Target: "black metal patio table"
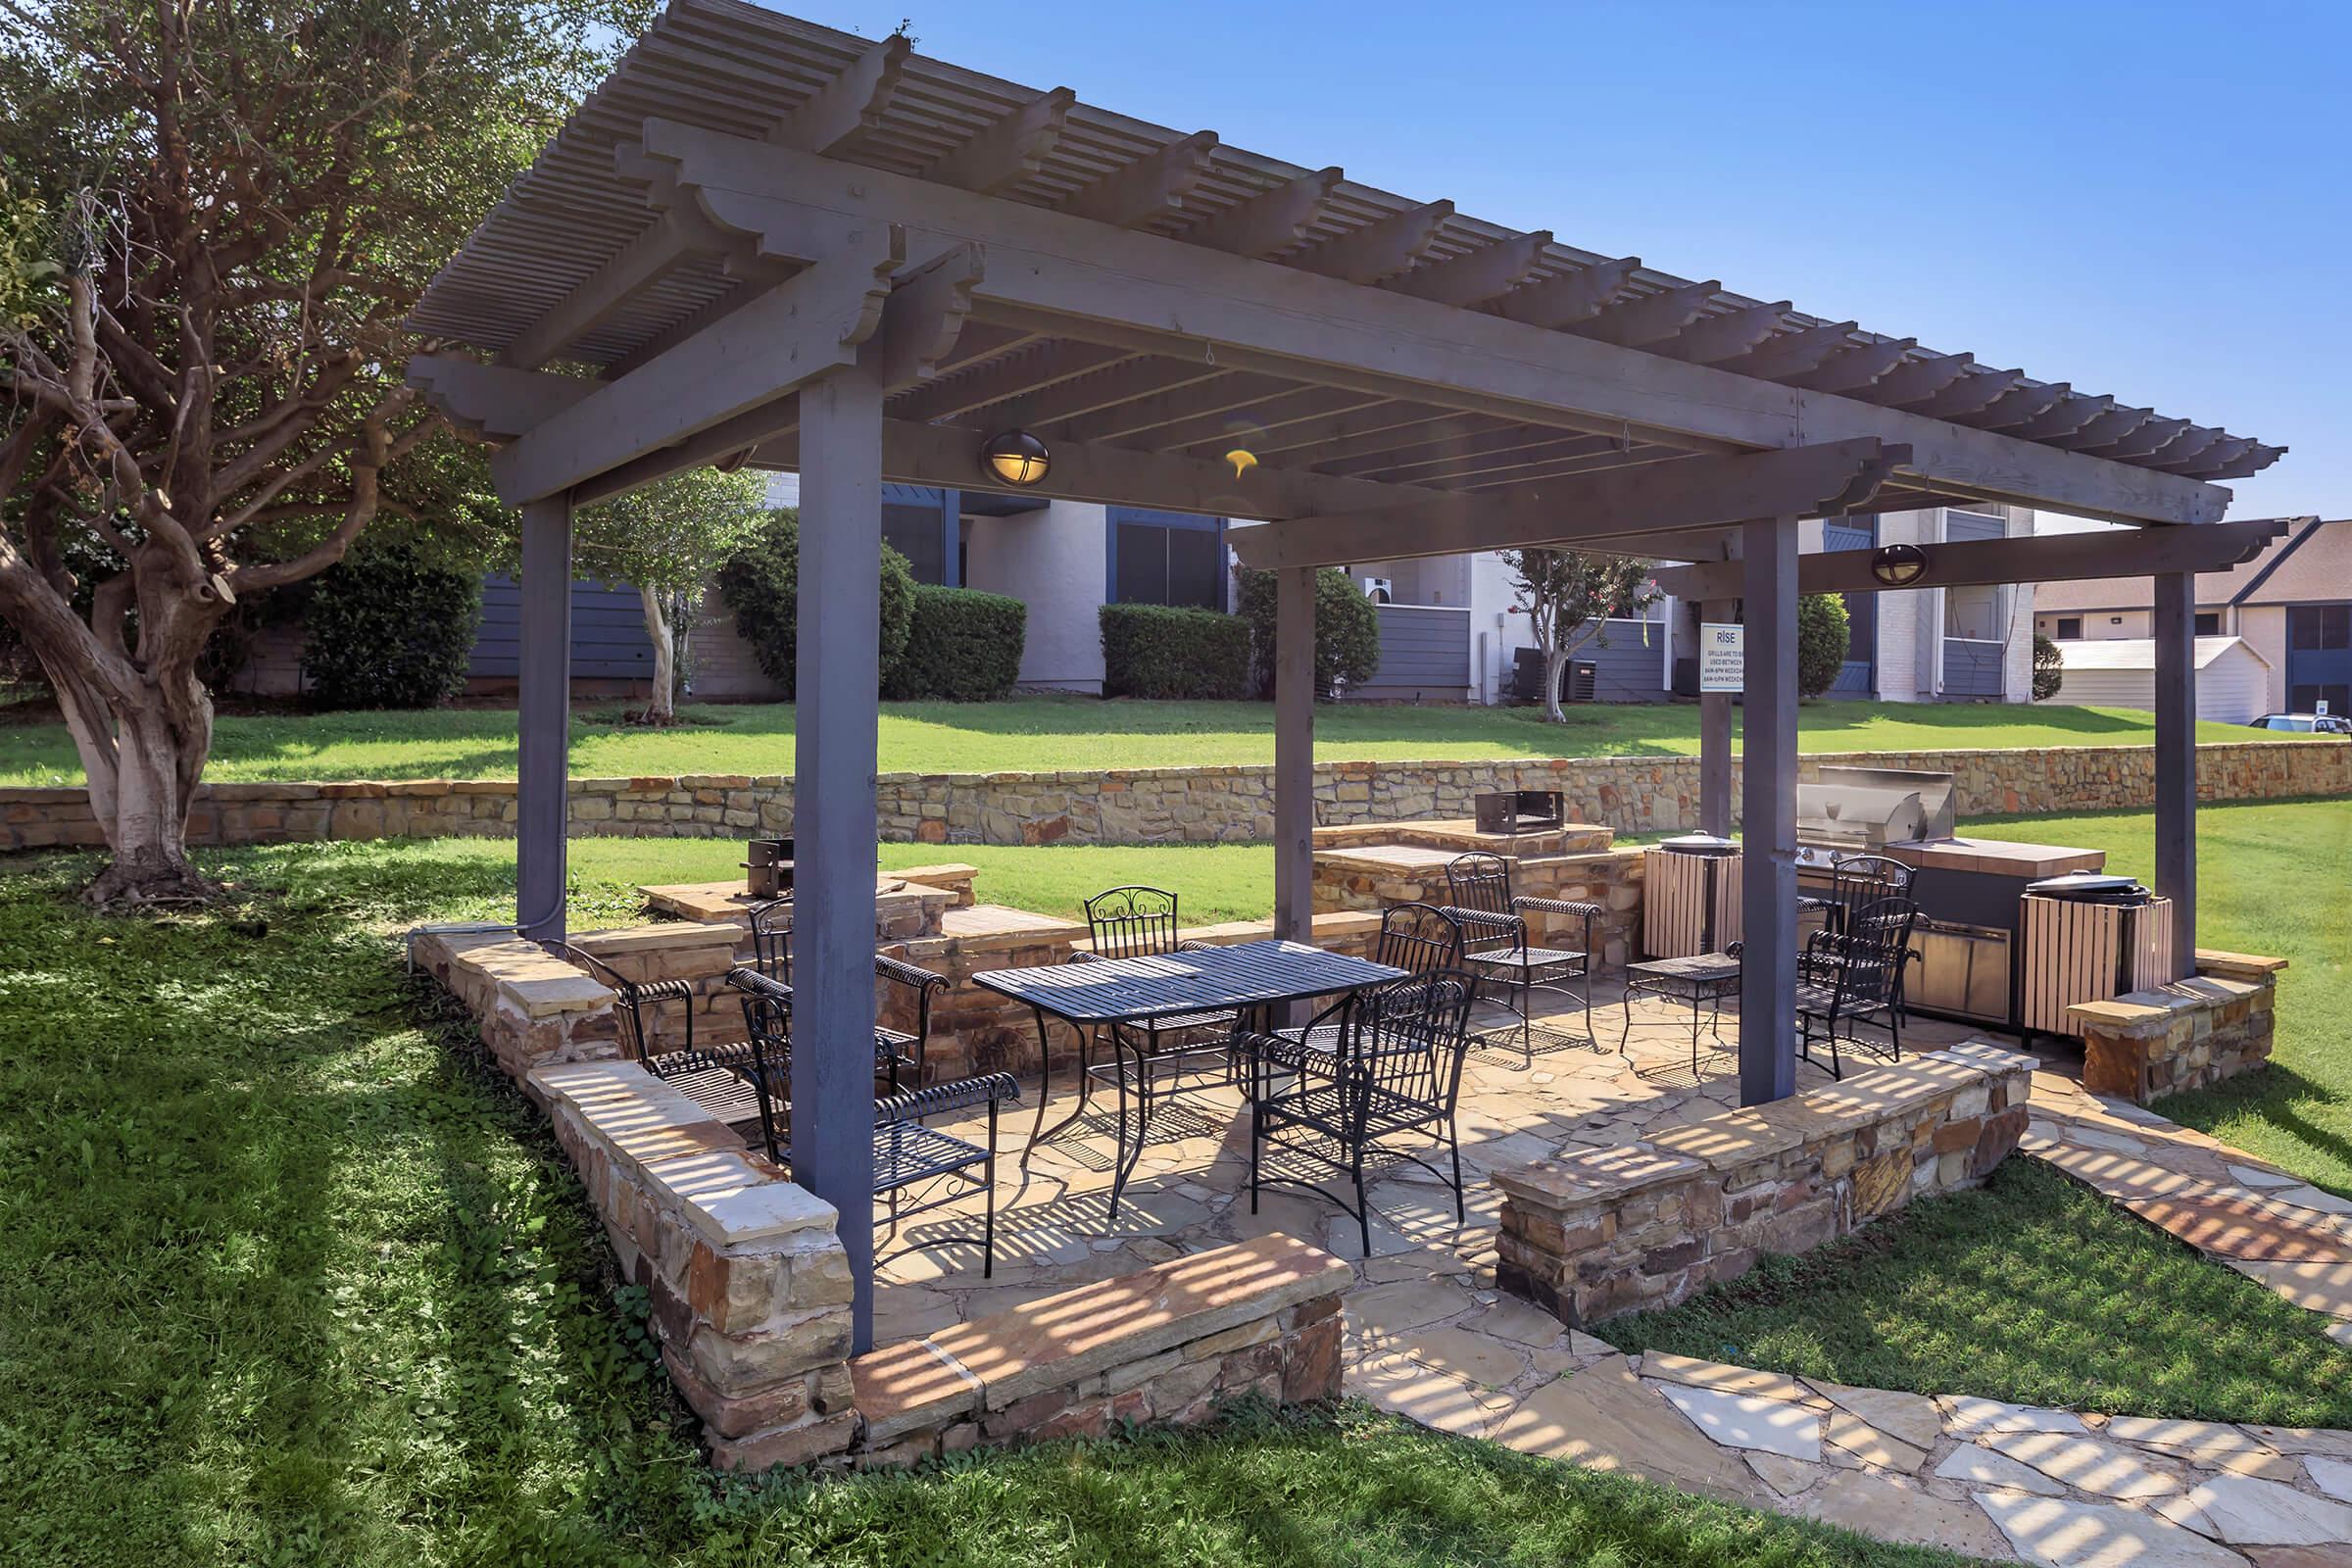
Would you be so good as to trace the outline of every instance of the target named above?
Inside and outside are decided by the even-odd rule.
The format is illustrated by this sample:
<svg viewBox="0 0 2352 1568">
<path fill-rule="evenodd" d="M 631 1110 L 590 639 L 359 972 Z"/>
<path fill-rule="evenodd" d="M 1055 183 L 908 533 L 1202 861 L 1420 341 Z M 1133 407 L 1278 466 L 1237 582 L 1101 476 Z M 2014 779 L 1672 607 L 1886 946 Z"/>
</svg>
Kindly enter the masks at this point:
<svg viewBox="0 0 2352 1568">
<path fill-rule="evenodd" d="M 1690 1007 L 1693 1073 L 1697 1073 L 1699 1062 L 1700 1009 L 1703 1003 L 1712 1005 L 1714 1016 L 1719 1020 L 1721 1000 L 1740 992 L 1741 959 L 1729 954 L 1715 953 L 1629 963 L 1626 968 L 1623 997 L 1625 1024 L 1621 1037 L 1621 1054 L 1630 1039 L 1632 1003 L 1637 994 L 1685 1000 Z"/>
<path fill-rule="evenodd" d="M 1226 1010 L 1248 1013 L 1294 1002 L 1352 992 L 1405 977 L 1408 971 L 1280 938 L 1128 958 L 978 972 L 969 977 L 974 984 L 1029 1005 L 1037 1021 L 1041 1053 L 1039 1105 L 1021 1163 L 1037 1144 L 1084 1116 L 1092 1078 L 1082 1048 L 1076 1106 L 1050 1129 L 1044 1125 L 1050 1079 L 1049 1018 L 1059 1018 L 1081 1032 L 1101 1027 L 1111 1036 L 1119 1097 L 1118 1154 L 1110 1203 L 1112 1217 L 1144 1143 L 1143 1117 L 1150 1110 L 1150 1084 L 1139 1076 L 1140 1105 L 1134 1147 L 1128 1148 L 1126 1054 L 1136 1054 L 1141 1074 L 1152 1069 L 1145 1053 L 1128 1039 L 1125 1029 L 1154 1017 Z"/>
</svg>

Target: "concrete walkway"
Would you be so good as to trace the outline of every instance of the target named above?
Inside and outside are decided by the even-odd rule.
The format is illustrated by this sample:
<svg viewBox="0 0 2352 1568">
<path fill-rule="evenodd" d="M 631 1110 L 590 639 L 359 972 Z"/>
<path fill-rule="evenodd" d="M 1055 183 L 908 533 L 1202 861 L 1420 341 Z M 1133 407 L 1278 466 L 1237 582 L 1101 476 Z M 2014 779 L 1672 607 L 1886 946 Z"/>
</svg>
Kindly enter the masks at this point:
<svg viewBox="0 0 2352 1568">
<path fill-rule="evenodd" d="M 1471 1226 L 1446 1239 L 1379 1237 L 1347 1302 L 1347 1391 L 1434 1428 L 1600 1469 L 1629 1470 L 1688 1491 L 1846 1527 L 1880 1539 L 2058 1568 L 2352 1568 L 2352 1433 L 2108 1416 L 2007 1404 L 1984 1398 L 1859 1389 L 1652 1352 L 1633 1357 L 1492 1288 L 1492 1229 L 1474 1209 Z M 2036 1081 L 2034 1152 L 2250 1276 L 2343 1319 L 2352 1232 L 2337 1200 L 2214 1141 L 2044 1073 Z M 2336 1269 L 2333 1296 L 2307 1271 Z"/>
</svg>

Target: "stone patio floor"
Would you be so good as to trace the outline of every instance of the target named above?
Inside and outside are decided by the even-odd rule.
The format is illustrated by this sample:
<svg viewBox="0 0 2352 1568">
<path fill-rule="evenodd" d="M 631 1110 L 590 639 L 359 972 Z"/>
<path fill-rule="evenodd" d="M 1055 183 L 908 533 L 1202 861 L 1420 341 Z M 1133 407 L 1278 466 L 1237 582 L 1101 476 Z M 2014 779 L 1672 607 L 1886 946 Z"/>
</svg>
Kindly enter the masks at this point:
<svg viewBox="0 0 2352 1568">
<path fill-rule="evenodd" d="M 1316 1241 L 1359 1266 L 1345 1306 L 1347 1392 L 1436 1429 L 1897 1541 L 2058 1568 L 2172 1568 L 2176 1565 L 2352 1568 L 2352 1433 L 2119 1417 L 1843 1386 L 1653 1353 L 1631 1357 L 1494 1287 L 1495 1198 L 1484 1175 L 1578 1145 L 1612 1145 L 1733 1107 L 1732 1019 L 1692 1073 L 1687 1008 L 1637 1003 L 1625 1057 L 1615 1051 L 1620 1013 L 1614 998 L 1594 1017 L 1602 1046 L 1544 1050 L 1526 1066 L 1515 1049 L 1480 1048 L 1469 1058 L 1460 1116 L 1469 1216 L 1457 1225 L 1448 1189 L 1409 1163 L 1385 1169 L 1369 1192 L 1376 1214 L 1368 1258 L 1353 1221 L 1323 1199 L 1270 1190 L 1252 1216 L 1247 1195 L 1247 1129 L 1238 1095 L 1220 1089 L 1165 1113 L 1113 1220 L 1108 1215 L 1111 1147 L 1107 1121 L 1038 1149 L 1025 1172 L 1015 1166 L 1034 1100 L 1002 1125 L 998 1269 L 983 1282 L 976 1248 L 953 1247 L 889 1257 L 879 1272 L 877 1344 L 905 1339 L 1158 1260 L 1275 1230 Z M 2140 1108 L 2087 1095 L 2057 1066 L 2037 1075 L 2028 1150 L 2288 1298 L 2331 1316 L 2336 1338 L 2352 1332 L 2352 1204 Z M 1920 1019 L 1905 1043 L 1928 1049 L 1983 1032 Z M 901 1242 L 969 1223 L 954 1210 L 910 1224 Z M 1068 1086 L 1056 1083 L 1049 1118 L 1068 1108 Z M 1545 1020 L 1581 1036 L 1581 1013 Z"/>
</svg>

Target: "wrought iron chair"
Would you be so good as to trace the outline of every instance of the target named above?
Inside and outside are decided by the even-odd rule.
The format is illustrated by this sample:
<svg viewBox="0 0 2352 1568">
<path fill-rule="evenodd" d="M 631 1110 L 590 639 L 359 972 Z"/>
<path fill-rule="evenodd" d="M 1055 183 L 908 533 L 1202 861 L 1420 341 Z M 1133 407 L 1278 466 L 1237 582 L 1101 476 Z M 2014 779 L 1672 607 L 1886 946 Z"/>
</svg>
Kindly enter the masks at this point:
<svg viewBox="0 0 2352 1568">
<path fill-rule="evenodd" d="M 1598 904 L 1513 895 L 1508 862 L 1494 855 L 1476 852 L 1456 858 L 1446 866 L 1450 905 L 1443 911 L 1463 929 L 1462 966 L 1485 979 L 1499 982 L 1518 1024 L 1516 1030 L 1485 1031 L 1482 1038 L 1517 1036 L 1526 1065 L 1532 1067 L 1538 1031 L 1554 1045 L 1584 1044 L 1598 1049 L 1592 1021 L 1592 988 L 1594 922 L 1603 911 Z M 1586 1019 L 1583 1041 L 1534 1023 L 1530 1009 L 1534 991 L 1541 989 L 1568 997 L 1580 1004 Z M 1557 949 L 1531 945 L 1529 913 L 1556 914 L 1582 918 L 1582 949 Z"/>
<path fill-rule="evenodd" d="M 1444 1181 L 1448 1175 L 1397 1141 L 1429 1140 L 1431 1155 L 1441 1144 L 1447 1150 L 1458 1222 L 1467 1218 L 1455 1113 L 1469 1039 L 1468 1021 L 1478 978 L 1461 968 L 1443 968 L 1395 981 L 1350 1000 L 1339 1021 L 1340 1049 L 1327 1064 L 1311 1061 L 1305 1045 L 1276 1035 L 1237 1031 L 1237 1040 L 1250 1060 L 1251 1212 L 1265 1184 L 1301 1186 L 1330 1198 L 1357 1219 L 1364 1256 L 1372 1254 L 1363 1168 L 1368 1154 L 1406 1158 Z M 1350 1180 L 1353 1204 L 1302 1178 L 1266 1175 L 1264 1152 L 1268 1147 Z"/>
<path fill-rule="evenodd" d="M 1424 903 L 1405 903 L 1385 909 L 1372 956 L 1373 961 L 1419 975 L 1460 966 L 1464 943 L 1463 925 L 1451 912 Z M 1276 1037 L 1302 1046 L 1308 1059 L 1328 1075 L 1339 1050 L 1343 1032 L 1341 1020 L 1349 1001 L 1342 999 L 1301 1026 L 1273 1029 Z"/>
<path fill-rule="evenodd" d="M 648 1013 L 651 1008 L 657 1020 L 662 1004 L 682 1004 L 682 1053 L 688 1055 L 694 1054 L 695 994 L 690 982 L 680 979 L 657 980 L 631 980 L 599 956 L 572 943 L 560 941 L 541 944 L 544 951 L 583 969 L 615 993 L 617 1013 L 622 1025 L 625 1042 L 640 1064 L 662 1076 L 655 1064 L 657 1056 L 680 1054 L 652 1052 Z"/>
<path fill-rule="evenodd" d="M 992 1073 L 878 1097 L 874 1103 L 872 1191 L 886 1200 L 887 1233 L 894 1235 L 906 1220 L 959 1200 L 976 1188 L 985 1195 L 983 1227 L 977 1236 L 964 1232 L 944 1233 L 908 1245 L 902 1252 L 974 1242 L 983 1248 L 983 1278 L 992 1278 L 996 1198 L 995 1165 L 1000 1105 L 1019 1101 L 1017 1083 L 1008 1073 Z M 789 1171 L 793 1164 L 790 1145 L 791 1043 L 788 1028 L 791 988 L 747 966 L 729 972 L 726 983 L 741 993 L 751 1056 L 750 1081 L 756 1095 L 761 1140 L 768 1157 Z M 987 1135 L 979 1144 L 928 1125 L 928 1118 L 984 1106 L 987 1110 Z"/>
<path fill-rule="evenodd" d="M 1105 890 L 1084 902 L 1091 947 L 1071 953 L 1069 961 L 1078 963 L 1125 959 L 1205 950 L 1208 945 L 1180 939 L 1176 893 L 1138 884 Z M 1147 1121 L 1152 1109 L 1157 1068 L 1163 1062 L 1174 1062 L 1179 1073 L 1194 1058 L 1204 1055 L 1220 1056 L 1230 1079 L 1235 1061 L 1229 1037 L 1237 1019 L 1230 1009 L 1159 1015 L 1133 1027 L 1142 1034 L 1136 1082 L 1141 1113 Z M 1126 1054 L 1117 1051 L 1108 1064 L 1093 1064 L 1091 1041 L 1082 1030 L 1080 1042 L 1080 1110 L 1085 1107 L 1091 1078 L 1124 1079 Z M 1163 1036 L 1177 1037 L 1172 1045 L 1162 1045 Z"/>
<path fill-rule="evenodd" d="M 877 1072 L 886 1076 L 894 1093 L 901 1087 L 901 1074 L 911 1068 L 910 1079 L 918 1087 L 924 1082 L 924 1063 L 934 1000 L 952 988 L 948 977 L 896 958 L 876 954 L 873 963 L 875 975 L 893 989 L 884 994 L 905 999 L 916 1025 L 911 1033 L 876 1023 Z M 791 899 L 785 898 L 754 906 L 750 920 L 755 965 L 760 974 L 791 987 Z"/>
<path fill-rule="evenodd" d="M 1863 904 L 1846 916 L 1841 930 L 1823 929 L 1810 935 L 1800 961 L 1796 1001 L 1800 1033 L 1799 1057 L 1810 1062 L 1810 1047 L 1818 1024 L 1830 1048 L 1832 1077 L 1842 1080 L 1839 1026 L 1844 1027 L 1844 1042 L 1895 1061 L 1900 1058 L 1899 984 L 1917 912 L 1916 903 L 1904 898 L 1884 898 Z M 1885 1051 L 1854 1033 L 1856 1021 L 1872 1021 L 1886 1029 L 1888 1038 Z"/>
<path fill-rule="evenodd" d="M 1911 899 L 1914 868 L 1884 855 L 1839 856 L 1832 861 L 1832 886 L 1824 908 L 1825 928 L 1841 931 L 1847 929 L 1858 910 L 1882 899 Z M 1904 980 L 1910 966 L 1919 956 L 1908 949 L 1896 975 L 1891 1009 L 1895 1017 L 1907 1021 L 1903 999 Z"/>
</svg>

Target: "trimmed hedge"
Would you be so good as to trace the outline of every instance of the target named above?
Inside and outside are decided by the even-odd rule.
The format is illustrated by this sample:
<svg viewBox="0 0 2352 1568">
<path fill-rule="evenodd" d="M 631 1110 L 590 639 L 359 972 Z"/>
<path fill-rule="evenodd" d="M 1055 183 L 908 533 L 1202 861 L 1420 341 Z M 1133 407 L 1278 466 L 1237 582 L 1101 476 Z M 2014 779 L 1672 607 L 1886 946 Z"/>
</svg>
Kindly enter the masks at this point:
<svg viewBox="0 0 2352 1568">
<path fill-rule="evenodd" d="M 1849 616 L 1842 597 L 1834 593 L 1802 596 L 1797 605 L 1797 681 L 1800 697 L 1811 699 L 1823 695 L 1834 685 L 1841 670 L 1849 646 Z"/>
<path fill-rule="evenodd" d="M 1375 605 L 1341 567 L 1323 567 L 1316 574 L 1315 614 L 1315 682 L 1318 693 L 1329 693 L 1347 685 L 1361 685 L 1378 667 L 1380 656 L 1379 621 Z M 1274 572 L 1243 566 L 1239 572 L 1239 614 L 1251 624 L 1254 676 L 1261 694 L 1272 696 L 1279 580 Z"/>
<path fill-rule="evenodd" d="M 798 509 L 782 508 L 773 510 L 748 545 L 722 566 L 716 576 L 722 600 L 734 611 L 737 631 L 750 646 L 760 669 L 792 699 L 797 694 Z M 879 680 L 886 687 L 909 641 L 914 612 L 914 585 L 907 558 L 884 542 L 879 566 L 880 627 Z"/>
<path fill-rule="evenodd" d="M 1134 604 L 1102 605 L 1099 614 L 1105 668 L 1104 696 L 1179 700 L 1239 700 L 1250 696 L 1252 676 L 1250 625 L 1244 617 L 1207 610 Z"/>
<path fill-rule="evenodd" d="M 314 701 L 326 709 L 414 709 L 437 706 L 462 691 L 479 621 L 480 586 L 478 576 L 429 565 L 407 544 L 363 545 L 318 578 L 304 619 L 307 635 L 300 662 Z"/>
<path fill-rule="evenodd" d="M 931 700 L 989 702 L 1005 698 L 1017 680 L 1025 642 L 1026 605 L 1016 598 L 974 590 L 918 584 L 913 591 L 911 631 L 903 656 L 883 684 L 883 696 L 892 701 Z"/>
</svg>

